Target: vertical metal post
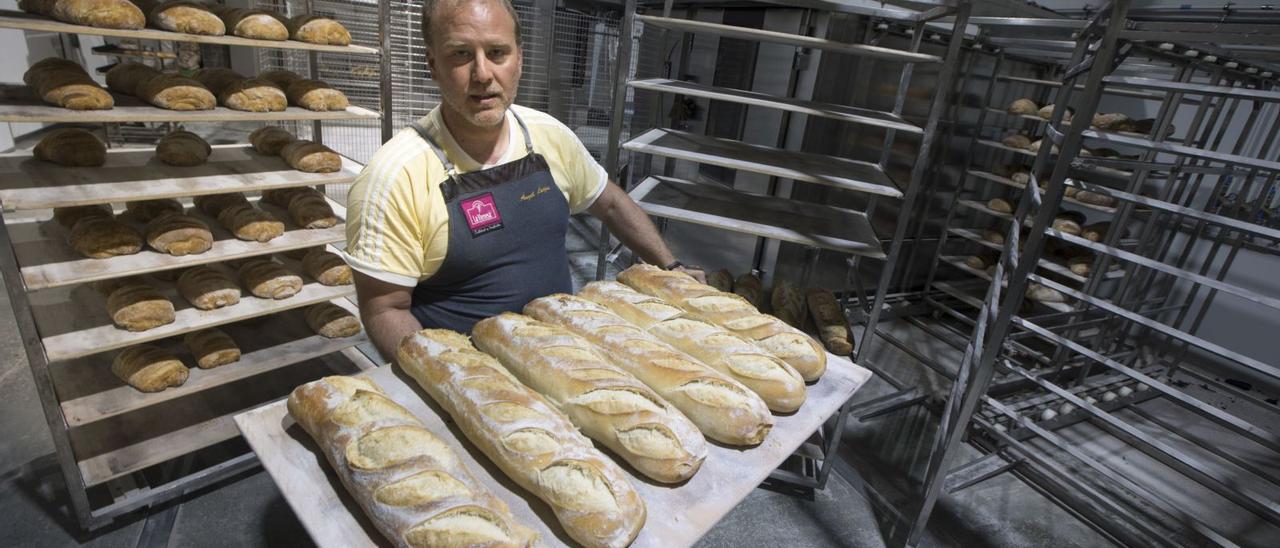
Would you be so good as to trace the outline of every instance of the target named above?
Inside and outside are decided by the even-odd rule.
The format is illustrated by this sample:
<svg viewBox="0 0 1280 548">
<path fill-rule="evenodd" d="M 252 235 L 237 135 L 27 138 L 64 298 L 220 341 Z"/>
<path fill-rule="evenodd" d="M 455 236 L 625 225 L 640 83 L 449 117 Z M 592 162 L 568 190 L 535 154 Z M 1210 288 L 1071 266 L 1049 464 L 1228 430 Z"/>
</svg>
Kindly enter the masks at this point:
<svg viewBox="0 0 1280 548">
<path fill-rule="evenodd" d="M 620 141 L 625 112 L 627 87 L 632 49 L 636 4 L 636 0 L 626 0 L 624 7 L 624 14 L 618 37 L 618 53 L 612 76 L 613 105 L 606 149 L 605 168 L 609 178 L 618 177 L 621 147 Z M 609 248 L 610 237 L 608 227 L 602 224 L 600 233 L 596 280 L 604 279 L 607 265 L 606 258 Z M 616 181 L 625 190 L 627 189 L 627 181 Z"/>
<path fill-rule="evenodd" d="M 392 59 L 391 4 L 388 0 L 378 3 L 379 9 L 378 18 L 380 57 L 379 55 L 380 77 L 379 87 L 381 108 L 381 140 L 384 144 L 391 139 L 394 133 L 393 97 L 392 88 Z"/>
<path fill-rule="evenodd" d="M 563 98 L 563 90 L 562 73 L 559 69 L 555 47 L 556 27 L 556 0 L 535 0 L 534 7 L 538 22 L 537 29 L 539 43 L 548 76 L 547 113 L 558 119 L 564 120 L 568 115 Z"/>
</svg>

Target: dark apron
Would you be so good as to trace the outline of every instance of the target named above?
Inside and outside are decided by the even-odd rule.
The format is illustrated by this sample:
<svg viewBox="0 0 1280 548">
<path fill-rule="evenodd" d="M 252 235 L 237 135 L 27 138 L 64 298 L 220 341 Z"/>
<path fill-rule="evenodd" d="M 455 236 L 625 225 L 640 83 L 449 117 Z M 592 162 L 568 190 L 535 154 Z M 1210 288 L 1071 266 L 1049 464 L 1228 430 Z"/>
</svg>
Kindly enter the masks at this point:
<svg viewBox="0 0 1280 548">
<path fill-rule="evenodd" d="M 531 300 L 554 293 L 572 291 L 565 240 L 570 213 L 567 201 L 557 186 L 544 158 L 534 152 L 527 126 L 512 112 L 522 131 L 528 155 L 522 159 L 475 172 L 459 174 L 442 149 L 421 125 L 414 123 L 413 127 L 430 146 L 444 166 L 449 178 L 439 185 L 448 209 L 449 239 L 445 258 L 436 274 L 414 287 L 410 311 L 424 327 L 450 329 L 467 334 L 479 320 L 508 311 L 518 312 Z"/>
</svg>

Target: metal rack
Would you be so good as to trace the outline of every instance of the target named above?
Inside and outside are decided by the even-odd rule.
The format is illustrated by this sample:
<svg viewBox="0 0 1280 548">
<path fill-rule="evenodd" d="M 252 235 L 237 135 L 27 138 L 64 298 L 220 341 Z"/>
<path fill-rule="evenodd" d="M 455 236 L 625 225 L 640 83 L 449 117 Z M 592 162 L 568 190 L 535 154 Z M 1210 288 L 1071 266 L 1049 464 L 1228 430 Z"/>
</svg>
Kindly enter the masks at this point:
<svg viewBox="0 0 1280 548">
<path fill-rule="evenodd" d="M 1279 476 L 1240 448 L 1275 459 L 1280 437 L 1272 428 L 1277 408 L 1250 390 L 1220 379 L 1201 365 L 1205 358 L 1221 361 L 1235 375 L 1272 383 L 1280 378 L 1278 366 L 1198 333 L 1218 294 L 1263 311 L 1280 308 L 1275 284 L 1247 285 L 1228 276 L 1242 248 L 1269 249 L 1280 235 L 1260 214 L 1275 207 L 1275 187 L 1280 168 L 1273 151 L 1279 129 L 1273 68 L 1234 53 L 1235 43 L 1275 43 L 1276 25 L 1129 18 L 1129 0 L 1113 0 L 1085 20 L 974 17 L 969 21 L 983 28 L 975 54 L 992 57 L 991 72 L 964 74 L 985 84 L 961 179 L 952 195 L 920 297 L 937 319 L 911 322 L 964 352 L 958 369 L 919 360 L 952 382 L 922 481 L 922 499 L 904 544 L 916 545 L 939 497 L 1005 472 L 1015 472 L 1122 544 L 1233 545 L 1251 528 L 1280 526 Z M 1090 128 L 1104 95 L 1139 100 L 1155 107 L 1150 131 L 1141 135 Z M 1128 474 L 1124 462 L 1081 446 L 1080 427 L 1115 452 L 1125 449 L 1182 481 L 1197 495 L 1180 495 L 1164 482 Z M 1050 226 L 1064 209 L 1112 223 L 1104 237 L 1092 240 Z M 1048 120 L 1004 113 L 1016 90 L 1039 102 L 1075 107 L 1070 122 L 1059 107 Z M 996 174 L 985 158 L 1033 156 L 1027 184 Z M 1048 247 L 1093 253 L 1088 275 L 1072 275 L 1049 256 Z M 1002 145 L 998 138 L 1011 127 L 1038 133 L 1045 143 L 1036 154 Z M 981 246 L 1001 252 L 991 273 L 967 268 L 961 258 Z M 1226 523 L 1187 508 L 1188 498 L 1201 495 L 1194 503 L 1235 505 Z M 1025 303 L 1024 293 L 1034 283 L 1063 294 L 1067 303 Z M 1208 392 L 1221 392 L 1256 405 L 1257 414 L 1216 407 Z M 1113 203 L 1100 209 L 1065 198 L 1069 187 L 1110 197 Z M 955 463 L 958 446 L 965 441 L 986 454 L 977 460 Z M 1015 205 L 1012 215 L 990 211 L 984 201 L 999 194 Z M 981 230 L 994 227 L 1005 233 L 1002 245 L 984 241 Z M 1121 149 L 1119 159 L 1087 153 L 1086 146 Z M 1038 78 L 1014 73 L 1009 67 L 1035 65 Z M 1185 414 L 1185 423 L 1168 420 L 1168 407 Z M 899 408 L 916 402 L 903 396 Z M 1027 27 L 1043 33 L 1027 38 Z"/>
<path fill-rule="evenodd" d="M 154 162 L 154 148 L 111 149 L 102 168 L 65 168 L 42 163 L 23 153 L 0 158 L 0 204 L 0 266 L 76 519 L 84 529 L 96 529 L 133 510 L 155 505 L 257 466 L 255 457 L 241 442 L 232 417 L 239 412 L 283 397 L 291 387 L 321 375 L 370 367 L 374 364 L 353 349 L 367 338 L 328 339 L 310 332 L 300 308 L 329 301 L 356 313 L 352 286 L 324 286 L 312 280 L 290 299 L 272 300 L 245 295 L 238 304 L 209 312 L 178 306 L 175 323 L 134 333 L 113 326 L 90 282 L 159 272 L 342 242 L 345 224 L 315 231 L 290 225 L 288 213 L 262 203 L 258 205 L 286 222 L 286 234 L 267 243 L 238 241 L 211 218 L 203 218 L 214 234 L 214 248 L 203 254 L 174 257 L 149 250 L 109 259 L 86 259 L 66 248 L 66 231 L 48 220 L 51 208 L 236 192 L 254 192 L 277 188 L 351 183 L 362 166 L 347 158 L 337 174 L 310 174 L 293 171 L 276 158 L 261 156 L 242 145 L 216 145 L 206 165 L 179 169 Z M 180 112 L 159 109 L 125 97 L 116 97 L 116 108 L 105 111 L 68 111 L 43 105 L 24 88 L 6 89 L 0 103 L 0 121 L 102 123 L 129 122 L 311 122 L 311 139 L 322 140 L 324 124 L 379 124 L 372 136 L 376 144 L 390 135 L 389 79 L 380 78 L 390 37 L 385 31 L 390 12 L 384 4 L 369 6 L 367 21 L 351 22 L 356 45 L 345 47 L 189 35 L 153 30 L 122 31 L 70 25 L 16 12 L 0 11 L 0 28 L 302 51 L 312 58 L 312 71 L 327 57 L 370 60 L 364 84 L 374 93 L 351 94 L 353 106 L 342 112 L 317 113 L 292 107 L 281 113 L 247 113 L 218 108 L 210 111 Z M 220 325 L 242 346 L 241 361 L 208 371 L 193 368 L 186 384 L 155 393 L 143 393 L 121 383 L 109 372 L 112 350 L 152 340 L 181 356 L 180 341 L 160 340 Z M 155 284 L 173 303 L 184 303 L 170 281 Z M 346 208 L 329 202 L 341 219 Z M 302 270 L 290 259 L 289 270 Z"/>
<path fill-rule="evenodd" d="M 938 7 L 921 13 L 892 7 L 868 8 L 845 3 L 805 2 L 790 6 L 804 9 L 799 32 L 784 32 L 702 20 L 675 14 L 671 0 L 653 11 L 638 12 L 635 0 L 626 3 L 617 66 L 625 67 L 646 53 L 680 50 L 676 71 L 687 70 L 690 37 L 708 37 L 795 47 L 798 57 L 836 56 L 894 64 L 902 70 L 891 109 L 877 110 L 814 101 L 797 94 L 796 74 L 791 74 L 788 93 L 778 94 L 681 80 L 668 74 L 629 74 L 615 69 L 613 114 L 605 166 L 649 215 L 758 237 L 754 270 L 765 269 L 764 247 L 769 241 L 801 244 L 815 256 L 823 249 L 850 255 L 848 277 L 859 279 L 863 258 L 883 261 L 874 297 L 858 290 L 855 308 L 868 326 L 853 360 L 874 333 L 904 251 L 908 221 L 917 212 L 951 85 L 969 11 L 968 2 L 937 2 Z M 783 129 L 794 116 L 816 117 L 884 131 L 876 162 L 801 151 L 787 140 L 785 130 L 774 145 L 755 144 L 678 129 L 675 120 L 664 120 L 665 101 L 676 96 L 781 112 Z M 913 36 L 907 49 L 899 49 L 823 37 L 813 22 L 834 13 L 887 21 Z M 840 410 L 813 453 L 802 458 L 801 472 L 778 470 L 773 478 L 805 488 L 822 488 L 828 478 L 849 408 L 846 404 Z M 674 177 L 676 161 L 768 177 L 768 192 L 750 193 L 704 176 Z M 926 98 L 927 115 L 909 120 L 903 113 L 909 98 L 908 87 L 919 64 L 937 67 L 935 91 Z M 793 198 L 792 189 L 804 184 L 860 196 L 867 202 L 863 209 L 829 206 Z M 889 168 L 896 141 L 907 137 L 919 140 L 919 156 L 909 173 L 893 176 Z M 881 201 L 893 201 L 903 220 L 892 227 L 892 237 L 878 235 L 869 218 Z M 635 106 L 630 139 L 621 142 L 631 95 L 634 91 Z M 635 186 L 622 177 L 623 151 L 645 155 L 626 169 Z M 602 238 L 597 278 L 603 277 L 610 243 L 606 232 Z M 921 52 L 926 34 L 942 45 L 943 55 Z M 955 20 L 939 29 L 938 20 L 947 16 Z M 682 9 L 696 10 L 699 3 L 682 3 Z M 632 51 L 636 43 L 645 50 Z"/>
</svg>

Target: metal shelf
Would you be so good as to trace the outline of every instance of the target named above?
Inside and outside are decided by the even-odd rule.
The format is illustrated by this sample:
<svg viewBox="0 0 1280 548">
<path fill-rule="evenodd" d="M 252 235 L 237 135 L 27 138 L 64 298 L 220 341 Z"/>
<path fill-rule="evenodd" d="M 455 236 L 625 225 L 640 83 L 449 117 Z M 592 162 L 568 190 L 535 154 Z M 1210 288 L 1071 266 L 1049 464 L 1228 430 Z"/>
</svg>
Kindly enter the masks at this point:
<svg viewBox="0 0 1280 548">
<path fill-rule="evenodd" d="M 1221 97 L 1231 97 L 1257 101 L 1280 102 L 1280 92 L 1269 90 L 1264 90 L 1235 86 L 1225 86 L 1158 80 L 1138 77 L 1112 76 L 1103 77 L 1103 83 L 1111 86 L 1140 89 L 1150 89 L 1187 94 L 1220 96 Z"/>
<path fill-rule="evenodd" d="M 710 86 L 694 83 L 661 78 L 630 81 L 628 85 L 635 88 L 666 93 L 670 93 L 782 110 L 859 124 L 886 128 L 918 135 L 923 134 L 923 129 L 906 121 L 901 117 L 891 113 L 841 105 L 829 104 L 792 98 L 779 97 L 757 92 Z"/>
<path fill-rule="evenodd" d="M 363 167 L 344 156 L 341 171 L 330 173 L 307 173 L 295 170 L 278 157 L 259 154 L 247 144 L 213 145 L 213 151 L 206 163 L 189 167 L 170 166 L 156 159 L 154 148 L 113 149 L 108 151 L 106 164 L 101 167 L 65 167 L 37 160 L 28 152 L 0 156 L 0 202 L 6 211 L 39 209 L 142 200 L 196 196 L 232 192 L 250 192 L 278 188 L 352 183 Z"/>
<path fill-rule="evenodd" d="M 835 41 L 812 37 L 758 29 L 690 20 L 644 15 L 637 15 L 636 19 L 644 24 L 682 32 L 707 34 L 753 41 L 761 41 L 788 45 L 904 63 L 942 63 L 942 58 L 934 55 L 906 52 L 888 48 Z"/>
<path fill-rule="evenodd" d="M 274 49 L 304 50 L 317 52 L 368 55 L 379 55 L 380 49 L 356 45 L 342 46 L 312 44 L 293 40 L 276 41 L 240 38 L 235 36 L 217 36 L 197 35 L 150 29 L 129 30 L 125 29 L 112 29 L 69 24 L 46 18 L 42 16 L 11 10 L 0 10 L 0 28 L 5 28 L 44 32 L 91 35 L 177 42 L 186 42 Z"/>
<path fill-rule="evenodd" d="M 962 199 L 957 201 L 961 206 L 993 216 L 1008 221 L 1012 221 L 1013 216 L 1009 214 L 996 211 L 989 209 L 985 204 L 972 200 Z M 1059 234 L 1091 243 L 1095 243 L 1085 239 L 1070 235 L 1050 228 L 1046 228 L 1046 233 L 1056 237 Z M 1123 240 L 1119 242 L 1121 246 L 1131 246 L 1137 243 L 1135 240 Z M 1107 277 L 1123 277 L 1123 272 L 1109 272 Z M 1031 226 L 1030 220 L 1028 219 L 1024 226 Z"/>
<path fill-rule="evenodd" d="M 880 242 L 865 214 L 861 212 L 819 204 L 792 201 L 788 199 L 746 194 L 727 188 L 719 188 L 678 179 L 658 176 L 646 178 L 631 193 L 632 198 L 650 215 L 805 245 L 876 258 L 884 258 Z"/>
<path fill-rule="evenodd" d="M 1225 227 L 1280 241 L 1280 229 L 1260 225 L 1237 219 L 1174 204 L 1145 196 L 1130 193 L 1082 181 L 1071 180 L 1067 183 L 1090 192 L 1107 195 L 1117 199 L 1131 202 L 1152 208 L 1189 217 Z"/>
<path fill-rule="evenodd" d="M 292 106 L 281 112 L 249 112 L 234 110 L 219 106 L 209 110 L 191 111 L 178 111 L 159 108 L 132 97 L 112 93 L 115 103 L 114 108 L 106 110 L 72 110 L 47 104 L 36 97 L 27 86 L 0 83 L 0 122 L 96 123 L 177 122 L 189 123 L 196 122 L 308 121 L 375 120 L 382 118 L 379 113 L 365 108 L 353 105 L 342 111 L 327 111 L 319 112 Z"/>
<path fill-rule="evenodd" d="M 951 227 L 947 229 L 948 233 L 958 236 L 998 252 L 1003 251 L 1003 245 L 993 243 L 983 239 L 980 233 L 971 229 Z M 1073 272 L 1067 267 L 1058 263 L 1043 258 L 1038 261 L 1038 267 L 1044 270 L 1072 280 L 1079 283 L 1084 283 L 1087 278 Z M 1119 277 L 1113 274 L 1111 277 Z"/>
<path fill-rule="evenodd" d="M 1163 141 L 1157 141 L 1141 137 L 1117 133 L 1088 129 L 1083 132 L 1084 137 L 1112 144 L 1141 148 L 1171 154 L 1187 156 L 1209 161 L 1229 164 L 1246 166 L 1271 171 L 1280 171 L 1280 161 L 1268 160 L 1202 149 L 1197 147 Z"/>
<path fill-rule="evenodd" d="M 675 130 L 658 128 L 644 133 L 621 145 L 626 150 L 701 163 L 830 186 L 842 189 L 899 198 L 903 194 L 877 164 L 830 156 L 786 150 Z"/>
<path fill-rule="evenodd" d="M 997 183 L 1002 185 L 1021 190 L 1025 190 L 1026 185 L 1018 183 L 1008 178 L 1002 177 L 989 172 L 971 169 L 966 172 L 971 176 Z M 1064 202 L 1070 203 L 1077 206 L 1109 214 L 1114 214 L 1117 212 L 1116 208 L 1086 203 L 1073 198 L 1064 196 Z"/>
<path fill-rule="evenodd" d="M 941 256 L 943 262 L 972 275 L 988 282 L 994 282 L 993 277 L 984 271 L 973 268 L 964 263 L 964 257 L 954 256 Z M 1074 310 L 1074 306 L 1070 303 L 1060 303 L 1043 301 L 1027 298 L 1027 300 L 1055 311 L 1066 313 Z M 1002 286 L 1008 285 L 1006 281 Z"/>
</svg>

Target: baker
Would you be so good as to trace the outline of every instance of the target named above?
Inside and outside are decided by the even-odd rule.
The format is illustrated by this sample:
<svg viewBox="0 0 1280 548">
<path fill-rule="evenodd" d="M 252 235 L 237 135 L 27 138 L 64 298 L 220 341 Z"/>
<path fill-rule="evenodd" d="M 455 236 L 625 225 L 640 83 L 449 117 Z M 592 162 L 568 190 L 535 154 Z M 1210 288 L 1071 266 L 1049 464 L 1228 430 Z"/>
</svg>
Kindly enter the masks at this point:
<svg viewBox="0 0 1280 548">
<path fill-rule="evenodd" d="M 372 340 L 384 356 L 393 356 L 403 336 L 427 326 L 469 332 L 475 322 L 505 311 L 519 311 L 529 301 L 555 292 L 572 292 L 566 245 L 569 215 L 587 211 L 599 219 L 632 251 L 648 263 L 686 271 L 702 280 L 703 273 L 679 264 L 646 214 L 607 175 L 569 128 L 545 113 L 513 104 L 522 70 L 521 29 L 509 0 L 428 0 L 423 19 L 428 65 L 442 95 L 441 104 L 379 148 L 348 193 L 346 259 L 353 269 L 362 319 Z"/>
</svg>

